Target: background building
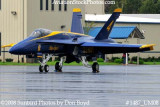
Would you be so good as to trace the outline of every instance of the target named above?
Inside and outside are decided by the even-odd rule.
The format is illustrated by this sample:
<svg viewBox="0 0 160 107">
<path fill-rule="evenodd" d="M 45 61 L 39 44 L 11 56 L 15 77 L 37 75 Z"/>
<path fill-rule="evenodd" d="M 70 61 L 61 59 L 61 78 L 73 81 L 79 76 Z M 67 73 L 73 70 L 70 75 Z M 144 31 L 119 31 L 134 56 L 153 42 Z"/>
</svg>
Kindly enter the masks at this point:
<svg viewBox="0 0 160 107">
<path fill-rule="evenodd" d="M 6 45 L 12 43 L 17 43 L 25 38 L 30 35 L 32 31 L 38 28 L 44 28 L 56 31 L 67 31 L 71 28 L 72 12 L 73 8 L 81 8 L 83 17 L 82 22 L 83 26 L 87 27 L 91 22 L 94 23 L 93 27 L 99 26 L 103 26 L 105 22 L 109 18 L 110 14 L 106 15 L 104 15 L 104 5 L 102 4 L 94 4 L 90 5 L 80 4 L 82 5 L 74 4 L 54 4 L 52 3 L 54 0 L 0 0 L 0 31 L 2 38 L 2 45 Z M 159 27 L 160 29 L 160 15 L 153 14 L 149 15 L 141 14 L 122 14 L 118 20 L 115 26 L 137 26 L 140 30 L 140 31 L 144 33 L 145 38 L 144 40 L 140 40 L 140 43 L 144 44 L 148 43 L 152 43 L 156 44 L 155 51 L 154 49 L 154 54 L 146 53 L 142 56 L 148 57 L 149 56 L 157 56 L 158 58 L 160 51 L 159 36 L 160 32 Z M 121 40 L 117 40 L 118 42 L 127 43 L 132 43 L 136 44 L 137 43 L 137 39 L 125 39 Z M 15 61 L 19 60 L 17 56 L 6 53 L 6 58 L 11 58 L 15 60 L 13 61 Z M 20 56 L 20 61 L 22 61 L 22 58 L 25 59 L 25 56 Z M 3 53 L 0 57 L 0 59 L 3 59 Z M 55 0 L 57 1 L 68 1 L 66 0 Z M 7 51 L 10 48 L 6 48 Z M 134 56 L 137 54 L 131 54 Z M 81 1 L 83 0 L 78 0 Z M 103 1 L 105 0 L 100 0 Z"/>
<path fill-rule="evenodd" d="M 93 11 L 91 11 L 93 7 L 90 7 L 90 5 L 86 5 L 82 4 L 78 5 L 79 4 L 53 4 L 53 1 L 56 1 L 54 0 L 0 0 L 0 32 L 2 36 L 2 45 L 6 45 L 12 43 L 17 43 L 25 38 L 30 35 L 32 31 L 38 28 L 44 28 L 56 31 L 68 31 L 71 27 L 72 16 L 72 12 L 73 8 L 81 8 L 82 11 L 82 15 L 85 16 L 85 12 L 88 13 L 104 13 L 103 10 L 104 5 L 97 5 L 97 9 Z M 5 58 L 13 58 L 15 62 L 16 61 L 18 60 L 17 56 L 12 55 L 8 53 L 5 53 Z M 83 26 L 85 26 L 84 16 L 82 22 Z M 62 1 L 66 1 L 68 0 L 55 0 L 62 2 Z M 24 57 L 26 56 L 20 56 L 20 62 L 22 58 L 22 57 L 26 58 Z M 3 54 L 0 58 L 1 59 L 3 59 Z M 9 48 L 4 49 L 9 51 Z"/>
</svg>

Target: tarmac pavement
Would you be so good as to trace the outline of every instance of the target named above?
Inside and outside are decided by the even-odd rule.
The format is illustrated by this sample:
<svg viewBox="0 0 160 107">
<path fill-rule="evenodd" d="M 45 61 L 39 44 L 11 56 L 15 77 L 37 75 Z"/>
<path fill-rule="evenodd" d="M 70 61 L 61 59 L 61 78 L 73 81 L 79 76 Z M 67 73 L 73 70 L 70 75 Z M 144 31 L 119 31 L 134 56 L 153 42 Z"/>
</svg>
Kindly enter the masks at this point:
<svg viewBox="0 0 160 107">
<path fill-rule="evenodd" d="M 79 107 L 83 106 L 90 107 L 112 107 L 116 106 L 120 107 L 131 106 L 145 106 L 149 107 L 156 106 L 160 106 L 160 65 L 154 66 L 149 66 L 145 65 L 139 66 L 133 65 L 125 66 L 119 65 L 120 66 L 101 66 L 100 69 L 101 72 L 97 74 L 92 74 L 91 69 L 80 66 L 63 66 L 63 72 L 59 73 L 53 72 L 54 66 L 50 67 L 50 73 L 39 73 L 38 66 L 0 66 L 0 106 L 11 106 L 15 105 L 16 107 L 35 106 L 57 106 L 57 107 L 61 106 L 68 107 L 73 106 L 73 107 L 77 106 Z"/>
</svg>

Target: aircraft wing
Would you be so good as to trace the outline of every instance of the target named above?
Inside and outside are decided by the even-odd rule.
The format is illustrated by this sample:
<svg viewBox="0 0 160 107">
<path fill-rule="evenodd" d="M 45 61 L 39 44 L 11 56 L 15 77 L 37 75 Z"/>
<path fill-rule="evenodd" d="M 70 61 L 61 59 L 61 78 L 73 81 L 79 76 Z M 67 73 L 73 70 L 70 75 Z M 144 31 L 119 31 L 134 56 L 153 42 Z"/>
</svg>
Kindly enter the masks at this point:
<svg viewBox="0 0 160 107">
<path fill-rule="evenodd" d="M 84 43 L 82 42 L 80 42 L 72 40 L 43 40 L 36 43 L 45 44 L 62 44 L 75 45 L 79 45 Z"/>
<path fill-rule="evenodd" d="M 109 54 L 110 53 L 122 53 L 137 52 L 148 51 L 153 50 L 153 46 L 156 46 L 153 44 L 142 45 L 138 44 L 126 44 L 110 43 L 85 43 L 80 46 L 85 47 L 93 47 L 98 50 L 102 52 L 103 53 Z"/>
<path fill-rule="evenodd" d="M 80 45 L 82 47 L 87 47 L 88 50 L 90 47 L 94 48 L 94 49 L 99 51 L 105 54 L 121 53 L 125 53 L 138 52 L 148 51 L 153 50 L 153 46 L 156 46 L 153 44 L 149 44 L 145 45 L 139 44 L 126 44 L 110 43 L 101 43 L 95 42 L 97 43 L 87 42 L 82 42 L 70 40 L 43 40 L 36 43 L 43 44 L 55 44 L 70 45 Z"/>
</svg>

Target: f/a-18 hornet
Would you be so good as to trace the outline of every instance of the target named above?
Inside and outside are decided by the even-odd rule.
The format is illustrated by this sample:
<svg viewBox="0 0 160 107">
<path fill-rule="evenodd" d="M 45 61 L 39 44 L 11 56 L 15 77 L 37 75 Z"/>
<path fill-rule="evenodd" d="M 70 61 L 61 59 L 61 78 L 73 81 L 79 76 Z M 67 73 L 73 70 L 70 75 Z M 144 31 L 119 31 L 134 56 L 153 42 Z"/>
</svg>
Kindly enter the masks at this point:
<svg viewBox="0 0 160 107">
<path fill-rule="evenodd" d="M 122 10 L 120 9 L 115 9 L 113 13 L 109 19 L 104 25 L 103 27 L 97 35 L 96 37 L 88 36 L 90 35 L 85 35 L 83 29 L 81 22 L 82 17 L 81 10 L 82 9 L 76 8 L 74 10 L 73 8 L 73 13 L 71 30 L 70 32 L 58 31 L 53 31 L 45 29 L 40 28 L 33 31 L 29 37 L 22 41 L 14 45 L 9 51 L 12 54 L 21 55 L 25 55 L 29 57 L 37 57 L 41 56 L 43 58 L 40 62 L 39 71 L 42 72 L 44 71 L 47 72 L 49 71 L 49 67 L 47 63 L 52 56 L 59 56 L 60 60 L 60 61 L 55 64 L 55 71 L 58 72 L 62 72 L 62 70 L 63 62 L 70 63 L 74 61 L 78 62 L 78 64 L 81 60 L 83 64 L 85 67 L 90 67 L 92 68 L 92 72 L 94 73 L 98 73 L 99 71 L 99 64 L 95 61 L 92 66 L 88 65 L 88 60 L 93 58 L 100 54 L 104 55 L 104 54 L 125 53 L 129 53 L 147 51 L 153 50 L 153 44 L 146 45 L 136 44 L 120 44 L 109 38 L 109 36 L 116 21 L 119 17 Z"/>
</svg>

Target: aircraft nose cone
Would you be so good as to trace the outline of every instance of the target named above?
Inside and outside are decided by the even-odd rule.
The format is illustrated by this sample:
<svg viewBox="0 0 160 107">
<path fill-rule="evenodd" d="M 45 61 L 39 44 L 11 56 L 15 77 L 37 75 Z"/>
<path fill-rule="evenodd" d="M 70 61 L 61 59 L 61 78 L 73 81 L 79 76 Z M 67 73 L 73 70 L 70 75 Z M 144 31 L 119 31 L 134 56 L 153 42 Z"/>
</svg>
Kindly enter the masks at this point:
<svg viewBox="0 0 160 107">
<path fill-rule="evenodd" d="M 21 49 L 16 46 L 12 46 L 14 47 L 10 48 L 9 53 L 13 54 L 17 54 L 21 52 Z"/>
<path fill-rule="evenodd" d="M 9 54 L 10 52 L 12 55 L 13 49 L 11 47 L 9 50 Z"/>
</svg>

